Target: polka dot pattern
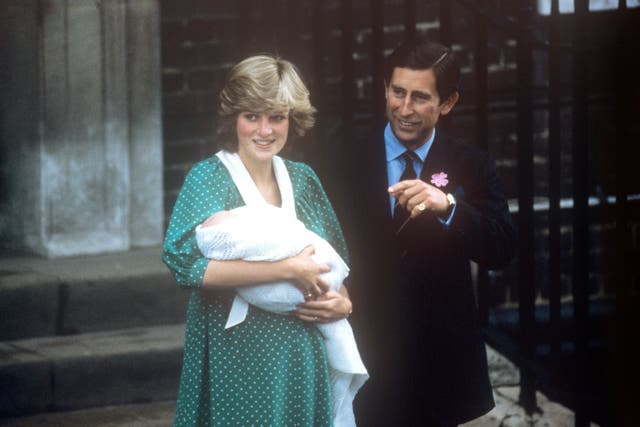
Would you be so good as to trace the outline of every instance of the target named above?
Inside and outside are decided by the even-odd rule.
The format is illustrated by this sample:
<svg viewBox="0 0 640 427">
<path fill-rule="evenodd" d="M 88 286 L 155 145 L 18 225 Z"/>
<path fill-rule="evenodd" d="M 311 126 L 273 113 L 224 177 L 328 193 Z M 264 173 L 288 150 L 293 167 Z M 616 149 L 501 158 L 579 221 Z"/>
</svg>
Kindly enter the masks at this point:
<svg viewBox="0 0 640 427">
<path fill-rule="evenodd" d="M 234 294 L 230 291 L 209 292 L 200 288 L 208 260 L 202 257 L 195 242 L 194 227 L 216 211 L 238 207 L 244 204 L 227 170 L 215 156 L 195 165 L 188 175 L 174 207 L 163 249 L 163 260 L 171 270 L 179 285 L 193 290 L 188 303 L 184 359 L 174 426 L 331 426 L 330 382 L 323 339 L 317 328 L 292 317 L 269 313 L 251 306 L 245 322 L 225 331 L 224 326 Z M 315 173 L 305 164 L 284 160 L 293 185 L 297 216 L 307 227 L 330 242 L 340 255 L 347 261 L 346 247 L 338 221 Z"/>
</svg>

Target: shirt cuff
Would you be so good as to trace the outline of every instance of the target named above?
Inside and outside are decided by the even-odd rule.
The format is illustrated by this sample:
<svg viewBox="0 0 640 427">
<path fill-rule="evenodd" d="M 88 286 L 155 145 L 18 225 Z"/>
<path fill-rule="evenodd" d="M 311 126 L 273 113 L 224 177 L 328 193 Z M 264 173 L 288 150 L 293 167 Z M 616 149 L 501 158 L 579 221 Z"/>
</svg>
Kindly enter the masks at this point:
<svg viewBox="0 0 640 427">
<path fill-rule="evenodd" d="M 457 207 L 457 205 L 454 205 L 448 217 L 449 218 L 444 219 L 439 217 L 437 217 L 438 221 L 440 221 L 445 227 L 449 227 L 451 223 L 455 212 Z"/>
</svg>

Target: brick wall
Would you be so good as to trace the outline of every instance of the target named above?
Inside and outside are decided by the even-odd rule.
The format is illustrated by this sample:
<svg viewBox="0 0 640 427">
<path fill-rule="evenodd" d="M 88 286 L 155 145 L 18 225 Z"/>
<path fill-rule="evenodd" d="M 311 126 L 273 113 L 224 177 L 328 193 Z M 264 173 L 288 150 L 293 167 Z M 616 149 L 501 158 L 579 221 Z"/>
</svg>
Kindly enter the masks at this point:
<svg viewBox="0 0 640 427">
<path fill-rule="evenodd" d="M 162 37 L 163 115 L 165 146 L 165 213 L 169 214 L 188 168 L 195 162 L 212 154 L 216 149 L 214 134 L 217 97 L 229 68 L 238 60 L 250 54 L 261 52 L 278 53 L 297 64 L 311 89 L 314 104 L 321 108 L 317 128 L 322 129 L 310 136 L 307 147 L 302 146 L 298 155 L 314 164 L 313 146 L 322 145 L 324 152 L 339 148 L 341 105 L 341 13 L 339 1 L 322 1 L 319 6 L 310 0 L 293 2 L 225 1 L 184 0 L 184 2 L 162 1 Z M 371 74 L 371 13 L 368 1 L 353 1 L 355 91 L 357 113 L 366 117 L 372 109 L 373 93 Z M 514 41 L 492 33 L 489 51 L 490 88 L 497 98 L 502 98 L 514 87 Z M 473 109 L 472 53 L 471 16 L 456 19 L 454 48 L 458 53 L 462 64 L 464 92 L 461 111 Z M 498 112 L 491 117 L 491 150 L 500 158 L 498 163 L 508 177 L 515 164 L 508 158 L 514 151 L 513 115 Z M 387 53 L 404 38 L 402 1 L 384 1 L 384 46 Z M 438 1 L 417 2 L 417 29 L 420 36 L 439 39 Z M 461 113 L 459 123 L 452 131 L 467 138 L 473 132 L 473 120 Z M 312 54 L 314 38 L 320 38 L 324 57 L 321 61 L 322 73 L 317 72 Z M 322 18 L 320 33 L 313 33 L 313 8 L 321 8 Z M 510 194 L 515 194 L 515 187 L 510 184 Z"/>
<path fill-rule="evenodd" d="M 262 52 L 275 53 L 293 61 L 300 69 L 312 92 L 312 102 L 320 109 L 316 129 L 299 144 L 291 156 L 311 163 L 327 185 L 331 183 L 331 157 L 339 152 L 341 141 L 342 100 L 341 60 L 341 2 L 337 0 L 317 2 L 310 0 L 281 0 L 266 2 L 255 0 L 188 0 L 176 1 L 164 0 L 162 4 L 162 55 L 165 170 L 165 212 L 168 217 L 186 173 L 192 164 L 213 154 L 217 149 L 214 133 L 217 98 L 227 72 L 234 63 L 248 55 Z M 496 159 L 499 173 L 506 185 L 509 198 L 517 197 L 516 174 L 517 117 L 515 110 L 516 80 L 516 41 L 501 30 L 491 27 L 488 34 L 489 149 Z M 615 136 L 615 105 L 612 101 L 611 74 L 605 64 L 613 60 L 611 49 L 595 48 L 590 58 L 590 137 L 593 179 L 590 184 L 593 194 L 613 194 L 615 174 L 608 145 Z M 454 3 L 453 47 L 462 65 L 462 98 L 450 121 L 449 132 L 473 142 L 475 125 L 474 50 L 474 15 Z M 368 126 L 374 105 L 371 71 L 371 13 L 369 1 L 353 0 L 355 113 L 361 126 Z M 549 185 L 548 174 L 547 53 L 541 49 L 534 55 L 534 191 L 537 198 L 546 197 Z M 571 55 L 563 55 L 562 72 L 562 195 L 569 198 L 572 192 L 571 173 Z M 592 288 L 594 294 L 611 294 L 606 270 L 609 262 L 602 254 L 611 253 L 612 241 L 611 220 L 604 219 L 592 225 L 592 240 L 595 264 Z M 385 54 L 403 39 L 403 1 L 383 1 Z M 417 2 L 417 31 L 420 36 L 436 39 L 440 37 L 438 0 Z M 546 211 L 536 214 L 536 277 L 546 284 L 547 246 Z M 516 294 L 515 267 L 494 275 L 493 299 L 498 303 L 513 300 Z M 606 47 L 613 36 L 612 14 L 600 13 L 589 23 L 593 29 L 588 36 L 595 45 Z M 563 232 L 563 250 L 565 290 L 569 291 L 571 268 L 571 213 L 567 210 Z M 485 2 L 498 17 L 506 19 L 514 15 L 515 2 L 493 0 Z M 534 36 L 544 41 L 548 33 L 549 18 L 537 18 Z M 564 16 L 562 41 L 570 44 L 572 37 L 572 20 Z M 317 46 L 324 56 L 319 59 L 312 55 Z M 543 283 L 538 291 L 543 300 L 547 291 Z M 314 20 L 313 16 L 319 12 L 322 20 Z"/>
</svg>

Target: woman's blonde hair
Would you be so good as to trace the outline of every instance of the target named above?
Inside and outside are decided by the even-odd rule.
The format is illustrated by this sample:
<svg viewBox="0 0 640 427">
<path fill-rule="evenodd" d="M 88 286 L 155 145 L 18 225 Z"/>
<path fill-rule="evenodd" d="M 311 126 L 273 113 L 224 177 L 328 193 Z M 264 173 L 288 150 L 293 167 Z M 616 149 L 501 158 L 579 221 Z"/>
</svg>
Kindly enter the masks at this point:
<svg viewBox="0 0 640 427">
<path fill-rule="evenodd" d="M 315 121 L 314 117 L 315 109 L 311 104 L 309 98 L 309 92 L 302 80 L 295 66 L 290 62 L 279 58 L 266 55 L 258 55 L 244 59 L 231 69 L 224 87 L 220 94 L 220 100 L 218 134 L 222 147 L 229 151 L 237 151 L 236 122 L 238 114 L 245 111 L 257 113 L 264 113 L 283 110 L 288 112 L 292 130 L 295 135 L 302 136 L 313 127 Z"/>
</svg>

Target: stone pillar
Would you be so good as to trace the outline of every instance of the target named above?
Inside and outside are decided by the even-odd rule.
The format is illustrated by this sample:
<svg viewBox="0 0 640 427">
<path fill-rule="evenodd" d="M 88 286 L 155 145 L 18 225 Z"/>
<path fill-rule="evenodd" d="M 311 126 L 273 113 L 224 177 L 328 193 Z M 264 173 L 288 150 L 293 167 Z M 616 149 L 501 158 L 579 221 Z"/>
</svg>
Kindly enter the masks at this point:
<svg viewBox="0 0 640 427">
<path fill-rule="evenodd" d="M 135 167 L 130 170 L 131 193 L 130 204 L 130 239 L 132 246 L 146 246 L 160 243 L 164 233 L 163 192 L 163 149 L 161 100 L 160 15 L 158 0 L 129 0 L 127 24 L 128 49 L 129 113 L 130 161 Z"/>
<path fill-rule="evenodd" d="M 2 100 L 2 171 L 11 180 L 6 192 L 9 196 L 0 202 L 0 231 L 14 247 L 22 247 L 52 257 L 125 250 L 133 246 L 153 245 L 161 243 L 163 222 L 162 203 L 162 159 L 159 7 L 156 0 L 10 0 L 3 3 L 0 22 L 6 44 L 1 52 L 6 65 L 2 81 L 8 95 Z"/>
</svg>

